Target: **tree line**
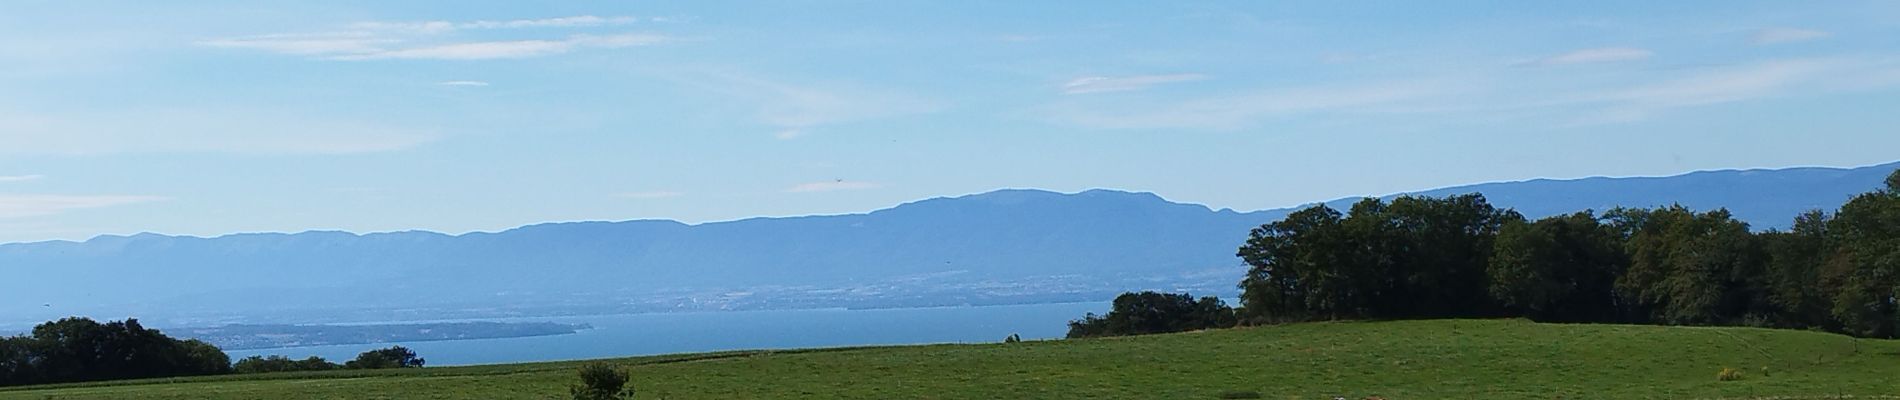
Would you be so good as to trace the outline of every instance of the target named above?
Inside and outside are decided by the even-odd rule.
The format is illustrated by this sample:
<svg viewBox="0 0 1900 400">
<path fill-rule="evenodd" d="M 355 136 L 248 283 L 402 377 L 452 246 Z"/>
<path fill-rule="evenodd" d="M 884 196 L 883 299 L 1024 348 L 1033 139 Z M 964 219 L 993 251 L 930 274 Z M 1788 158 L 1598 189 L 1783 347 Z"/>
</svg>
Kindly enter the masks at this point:
<svg viewBox="0 0 1900 400">
<path fill-rule="evenodd" d="M 1900 292 L 1900 170 L 1887 177 L 1884 189 L 1856 196 L 1832 214 L 1814 210 L 1797 217 L 1790 229 L 1755 232 L 1724 209 L 1700 212 L 1677 206 L 1644 209 L 1618 208 L 1599 214 L 1585 211 L 1531 221 L 1510 209 L 1498 209 L 1476 194 L 1435 198 L 1403 196 L 1392 200 L 1364 199 L 1343 212 L 1319 204 L 1253 230 L 1237 254 L 1250 268 L 1241 284 L 1242 322 L 1258 324 L 1338 319 L 1379 319 L 1520 316 L 1542 321 L 1696 325 L 1734 325 L 1825 330 L 1867 337 L 1895 338 Z"/>
<path fill-rule="evenodd" d="M 104 380 L 220 374 L 232 372 L 229 356 L 216 347 L 203 341 L 172 339 L 156 330 L 144 328 L 136 319 L 101 323 L 85 318 L 67 318 L 36 325 L 29 334 L 0 338 L 0 386 Z"/>
<path fill-rule="evenodd" d="M 1800 214 L 1789 229 L 1755 232 L 1724 209 L 1700 212 L 1677 205 L 1654 208 L 1616 208 L 1600 214 L 1588 210 L 1531 221 L 1513 210 L 1494 207 L 1479 193 L 1438 198 L 1403 196 L 1388 201 L 1368 197 L 1342 212 L 1322 204 L 1294 212 L 1281 220 L 1254 229 L 1236 254 L 1250 267 L 1241 283 L 1241 307 L 1232 310 L 1216 298 L 1148 292 L 1122 294 L 1103 317 L 1092 314 L 1070 322 L 1069 338 L 1129 335 L 1320 320 L 1488 317 L 1526 317 L 1537 321 L 1693 325 L 1729 325 L 1822 330 L 1864 337 L 1895 338 L 1900 333 L 1900 173 L 1895 170 L 1878 190 L 1856 196 L 1832 213 L 1816 210 Z"/>
<path fill-rule="evenodd" d="M 0 338 L 0 386 L 224 374 L 345 369 L 415 368 L 424 366 L 425 360 L 409 349 L 399 346 L 363 352 L 355 359 L 340 365 L 316 357 L 296 361 L 280 356 L 244 358 L 233 365 L 228 355 L 214 345 L 196 339 L 182 340 L 169 337 L 157 330 L 145 328 L 137 319 L 100 323 L 81 316 L 38 324 L 29 334 Z"/>
</svg>

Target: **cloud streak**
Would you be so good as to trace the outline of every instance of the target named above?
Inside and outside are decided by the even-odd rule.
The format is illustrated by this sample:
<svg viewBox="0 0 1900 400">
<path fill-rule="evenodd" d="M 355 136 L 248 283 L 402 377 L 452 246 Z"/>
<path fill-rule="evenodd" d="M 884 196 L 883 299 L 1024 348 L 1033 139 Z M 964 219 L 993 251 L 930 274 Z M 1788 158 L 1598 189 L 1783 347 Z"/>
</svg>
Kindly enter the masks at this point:
<svg viewBox="0 0 1900 400">
<path fill-rule="evenodd" d="M 1081 94 L 1143 90 L 1154 86 L 1171 83 L 1187 82 L 1207 79 L 1207 76 L 1200 74 L 1170 74 L 1166 75 L 1151 75 L 1112 77 L 1094 76 L 1078 78 L 1065 83 L 1062 87 L 1063 94 Z"/>
<path fill-rule="evenodd" d="M 659 199 L 679 197 L 685 195 L 685 193 L 676 191 L 650 191 L 648 192 L 639 192 L 621 193 L 613 195 L 613 197 L 627 199 Z"/>
<path fill-rule="evenodd" d="M 1234 130 L 1249 127 L 1265 119 L 1325 112 L 1373 111 L 1380 107 L 1418 99 L 1435 94 L 1439 90 L 1432 85 L 1408 82 L 1378 84 L 1336 85 L 1263 89 L 1241 94 L 1209 97 L 1176 102 L 1157 102 L 1147 101 L 1130 104 L 1097 104 L 1075 103 L 1059 105 L 1050 113 L 1056 122 L 1092 128 L 1115 129 L 1180 129 Z"/>
<path fill-rule="evenodd" d="M 814 182 L 799 184 L 783 190 L 788 193 L 813 193 L 852 190 L 859 190 L 879 188 L 882 185 L 870 182 L 835 180 L 834 181 Z"/>
<path fill-rule="evenodd" d="M 668 36 L 648 33 L 590 34 L 574 34 L 558 38 L 529 38 L 498 40 L 454 41 L 457 31 L 532 28 L 555 29 L 571 29 L 625 25 L 642 20 L 634 17 L 575 16 L 558 18 L 463 22 L 434 21 L 412 22 L 361 22 L 348 25 L 346 30 L 335 32 L 305 33 L 283 33 L 199 41 L 199 45 L 208 47 L 252 50 L 333 60 L 387 60 L 391 59 L 470 60 L 515 59 L 563 54 L 582 49 L 610 49 L 652 45 L 672 41 Z"/>
<path fill-rule="evenodd" d="M 35 181 L 43 179 L 44 175 L 24 175 L 0 176 L 0 183 L 11 183 Z"/>
<path fill-rule="evenodd" d="M 33 217 L 59 214 L 74 210 L 99 208 L 135 204 L 167 200 L 165 197 L 149 196 L 116 195 L 0 195 L 0 219 Z"/>
<path fill-rule="evenodd" d="M 1831 33 L 1823 31 L 1797 28 L 1778 27 L 1774 28 L 1767 28 L 1756 31 L 1749 36 L 1749 43 L 1756 45 L 1766 45 L 1810 41 L 1830 37 Z"/>
<path fill-rule="evenodd" d="M 1606 47 L 1600 48 L 1583 49 L 1534 60 L 1526 64 L 1537 66 L 1554 66 L 1580 64 L 1621 62 L 1646 59 L 1652 56 L 1653 52 L 1645 49 L 1626 47 Z"/>
<path fill-rule="evenodd" d="M 320 116 L 295 115 L 272 110 L 241 109 L 201 109 L 123 110 L 104 115 L 93 113 L 56 114 L 14 111 L 0 108 L 0 144 L 0 154 L 97 154 L 191 152 L 259 154 L 343 154 L 382 152 L 406 149 L 434 141 L 440 136 L 432 131 L 342 120 Z"/>
</svg>

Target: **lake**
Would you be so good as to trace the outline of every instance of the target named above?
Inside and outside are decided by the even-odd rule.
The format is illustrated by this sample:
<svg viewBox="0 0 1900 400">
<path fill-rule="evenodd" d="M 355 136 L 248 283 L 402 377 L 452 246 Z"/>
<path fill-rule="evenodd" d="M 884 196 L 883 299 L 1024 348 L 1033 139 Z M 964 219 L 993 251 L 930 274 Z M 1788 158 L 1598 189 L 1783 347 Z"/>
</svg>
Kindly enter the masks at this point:
<svg viewBox="0 0 1900 400">
<path fill-rule="evenodd" d="M 1067 331 L 1066 322 L 1090 312 L 1105 313 L 1109 306 L 1106 302 L 994 306 L 858 310 L 833 309 L 670 313 L 533 318 L 485 319 L 481 321 L 585 323 L 595 327 L 575 334 L 512 338 L 316 346 L 228 351 L 233 361 L 252 355 L 283 355 L 298 359 L 314 355 L 341 363 L 364 351 L 398 344 L 414 350 L 432 366 L 486 364 L 585 359 L 746 349 L 774 349 L 902 344 L 999 342 L 1012 333 L 1027 339 L 1061 338 Z"/>
</svg>

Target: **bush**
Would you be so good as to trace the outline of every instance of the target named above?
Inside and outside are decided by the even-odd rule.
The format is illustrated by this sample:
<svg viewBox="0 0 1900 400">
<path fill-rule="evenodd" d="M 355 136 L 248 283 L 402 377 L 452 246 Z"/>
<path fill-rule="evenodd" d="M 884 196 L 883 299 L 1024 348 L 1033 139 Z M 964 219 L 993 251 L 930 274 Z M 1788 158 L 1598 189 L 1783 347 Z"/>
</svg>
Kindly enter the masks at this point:
<svg viewBox="0 0 1900 400">
<path fill-rule="evenodd" d="M 1724 367 L 1721 371 L 1718 372 L 1717 377 L 1718 381 L 1735 381 L 1743 379 L 1743 372 L 1737 369 Z"/>
<path fill-rule="evenodd" d="M 402 346 L 393 346 L 389 348 L 363 352 L 354 360 L 345 363 L 344 367 L 350 369 L 376 369 L 399 368 L 422 368 L 427 360 L 420 357 L 413 351 Z"/>
<path fill-rule="evenodd" d="M 627 371 L 606 363 L 597 362 L 584 365 L 578 371 L 582 384 L 569 387 L 573 400 L 610 400 L 631 399 L 634 392 L 632 387 L 626 385 L 630 377 Z"/>
</svg>

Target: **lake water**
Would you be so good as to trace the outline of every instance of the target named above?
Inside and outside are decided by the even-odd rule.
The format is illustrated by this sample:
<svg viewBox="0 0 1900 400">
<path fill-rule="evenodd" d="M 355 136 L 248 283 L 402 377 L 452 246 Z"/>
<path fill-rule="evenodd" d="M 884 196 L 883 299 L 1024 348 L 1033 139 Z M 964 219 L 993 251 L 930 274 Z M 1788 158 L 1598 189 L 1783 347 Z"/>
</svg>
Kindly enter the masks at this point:
<svg viewBox="0 0 1900 400">
<path fill-rule="evenodd" d="M 1027 339 L 1061 338 L 1067 331 L 1066 322 L 1090 312 L 1106 313 L 1107 302 L 1051 304 L 868 310 L 790 310 L 672 313 L 534 318 L 491 319 L 486 321 L 585 323 L 595 327 L 576 334 L 538 337 L 319 346 L 228 351 L 233 361 L 252 355 L 283 355 L 298 359 L 314 355 L 341 363 L 364 351 L 398 344 L 414 350 L 432 366 L 484 364 L 583 359 L 747 349 L 773 349 L 901 344 L 998 342 L 1013 333 Z"/>
</svg>

